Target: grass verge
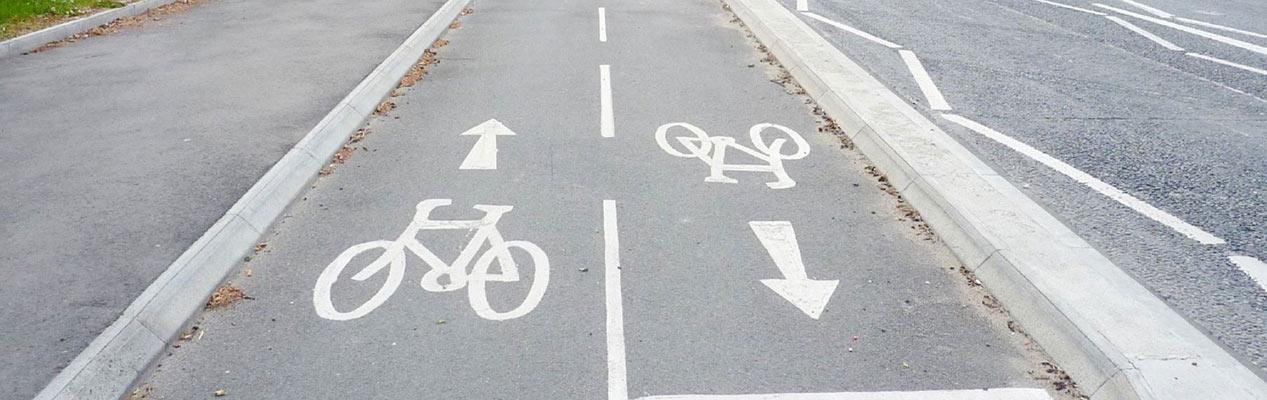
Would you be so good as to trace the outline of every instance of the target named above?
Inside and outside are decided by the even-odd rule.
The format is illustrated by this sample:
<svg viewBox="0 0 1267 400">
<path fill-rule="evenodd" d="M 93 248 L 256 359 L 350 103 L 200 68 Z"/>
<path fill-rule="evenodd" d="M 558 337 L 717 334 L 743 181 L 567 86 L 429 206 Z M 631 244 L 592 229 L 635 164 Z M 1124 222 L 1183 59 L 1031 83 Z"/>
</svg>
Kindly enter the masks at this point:
<svg viewBox="0 0 1267 400">
<path fill-rule="evenodd" d="M 127 2 L 119 0 L 0 0 L 0 40 L 5 40 L 67 21 L 75 18 L 104 10 L 123 6 Z"/>
</svg>

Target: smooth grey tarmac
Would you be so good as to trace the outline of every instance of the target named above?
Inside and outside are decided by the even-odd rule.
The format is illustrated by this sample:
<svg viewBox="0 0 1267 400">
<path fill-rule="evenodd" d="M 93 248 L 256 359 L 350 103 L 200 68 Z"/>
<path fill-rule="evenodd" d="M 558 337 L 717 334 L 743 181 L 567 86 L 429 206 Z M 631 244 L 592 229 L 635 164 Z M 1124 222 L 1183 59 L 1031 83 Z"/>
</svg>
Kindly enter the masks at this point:
<svg viewBox="0 0 1267 400">
<path fill-rule="evenodd" d="M 1227 241 L 1226 246 L 1201 244 L 1007 147 L 943 118 L 931 108 L 897 52 L 807 16 L 805 21 L 884 83 L 1058 217 L 1117 264 L 1263 375 L 1267 370 L 1267 292 L 1228 260 L 1232 254 L 1267 260 L 1267 99 L 1267 77 L 1189 56 L 1184 52 L 1195 52 L 1261 68 L 1267 67 L 1262 55 L 1096 7 L 1088 0 L 1060 0 L 1055 2 L 1115 15 L 1185 49 L 1173 52 L 1101 16 L 1027 0 L 906 1 L 809 1 L 810 12 L 881 37 L 917 54 L 953 111 L 1035 148 Z M 1267 9 L 1260 2 L 1212 0 L 1192 2 L 1137 0 L 1182 17 L 1267 33 Z M 1189 24 L 1208 31 L 1265 46 L 1267 40 Z M 1153 15 L 1120 0 L 1097 2 L 1139 14 Z"/>
<path fill-rule="evenodd" d="M 226 210 L 313 125 L 443 2 L 439 1 L 272 1 L 208 0 L 182 13 L 40 53 L 0 59 L 0 161 L 0 262 L 0 305 L 0 399 L 27 399 L 41 389 Z"/>
<path fill-rule="evenodd" d="M 399 107 L 376 120 L 350 160 L 319 181 L 275 229 L 263 250 L 231 280 L 252 299 L 201 315 L 189 337 L 160 359 L 137 388 L 156 398 L 207 398 L 221 389 L 231 398 L 345 398 L 618 399 L 660 395 L 789 393 L 1044 388 L 1052 384 L 1034 344 L 1008 329 L 1006 316 L 959 272 L 957 262 L 937 241 L 927 239 L 866 170 L 864 161 L 830 134 L 823 133 L 804 98 L 771 81 L 777 74 L 716 0 L 654 0 L 608 4 L 586 0 L 481 2 L 449 34 L 426 78 L 394 101 Z M 485 215 L 475 205 L 513 205 L 495 226 L 505 240 L 530 242 L 548 255 L 548 272 L 521 250 L 512 250 L 521 278 L 518 282 L 486 282 L 492 311 L 505 313 L 523 301 L 531 281 L 549 276 L 542 302 L 524 316 L 498 321 L 481 318 L 472 303 L 481 291 L 469 284 L 444 293 L 422 289 L 429 262 L 405 250 L 403 283 L 378 307 L 358 318 L 340 321 L 320 317 L 313 301 L 319 275 L 346 250 L 362 243 L 401 237 L 422 200 L 451 199 L 427 217 L 437 220 L 473 220 Z M 746 146 L 749 127 L 767 122 L 786 126 L 806 138 L 808 156 L 782 161 L 795 187 L 774 190 L 772 173 L 728 171 L 737 183 L 705 182 L 709 167 L 699 159 L 674 157 L 656 145 L 656 128 L 687 121 L 714 136 L 727 136 Z M 840 281 L 820 318 L 812 318 L 760 282 L 784 277 L 748 223 L 784 220 L 793 226 L 808 278 Z M 349 312 L 391 281 L 384 271 L 358 282 L 351 277 L 384 252 L 372 249 L 348 261 L 331 292 L 335 311 Z M 479 138 L 458 135 L 493 118 L 517 134 L 497 137 L 496 169 L 460 170 Z M 448 264 L 484 230 L 428 230 L 411 236 Z M 600 136 L 600 65 L 610 65 L 615 137 Z M 627 357 L 625 374 L 608 365 L 616 347 Z M 606 7 L 607 42 L 599 42 L 598 7 Z M 728 163 L 761 163 L 731 148 Z M 624 321 L 612 325 L 613 296 Z M 624 289 L 609 296 L 614 272 Z M 616 219 L 603 209 L 607 200 L 613 203 Z M 613 234 L 621 244 L 609 252 Z"/>
</svg>

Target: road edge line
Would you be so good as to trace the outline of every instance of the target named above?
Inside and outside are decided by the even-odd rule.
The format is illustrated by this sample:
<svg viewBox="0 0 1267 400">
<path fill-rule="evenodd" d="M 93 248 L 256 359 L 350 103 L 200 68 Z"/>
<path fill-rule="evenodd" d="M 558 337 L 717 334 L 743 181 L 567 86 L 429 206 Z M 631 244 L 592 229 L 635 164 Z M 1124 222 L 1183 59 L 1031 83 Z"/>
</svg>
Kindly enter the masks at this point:
<svg viewBox="0 0 1267 400">
<path fill-rule="evenodd" d="M 36 50 L 48 44 L 64 40 L 88 31 L 96 27 L 109 24 L 116 20 L 140 15 L 150 10 L 180 1 L 181 0 L 143 0 L 116 8 L 106 10 L 81 18 L 68 21 L 0 42 L 0 59 L 23 54 Z"/>
<path fill-rule="evenodd" d="M 377 104 L 387 97 L 423 54 L 449 27 L 472 0 L 448 0 L 354 88 L 313 128 L 280 159 L 209 229 L 160 275 L 124 310 L 120 317 L 105 329 L 37 394 L 36 400 L 69 399 L 120 399 L 184 327 L 187 322 L 201 311 L 207 298 L 254 247 L 288 208 L 310 185 L 326 162 L 373 113 Z"/>
<path fill-rule="evenodd" d="M 827 114 L 836 120 L 861 152 L 876 165 L 907 200 L 915 206 L 953 252 L 1009 310 L 1011 314 L 1093 399 L 1182 399 L 1195 398 L 1252 399 L 1267 391 L 1267 383 L 991 168 L 775 0 L 723 0 Z"/>
</svg>

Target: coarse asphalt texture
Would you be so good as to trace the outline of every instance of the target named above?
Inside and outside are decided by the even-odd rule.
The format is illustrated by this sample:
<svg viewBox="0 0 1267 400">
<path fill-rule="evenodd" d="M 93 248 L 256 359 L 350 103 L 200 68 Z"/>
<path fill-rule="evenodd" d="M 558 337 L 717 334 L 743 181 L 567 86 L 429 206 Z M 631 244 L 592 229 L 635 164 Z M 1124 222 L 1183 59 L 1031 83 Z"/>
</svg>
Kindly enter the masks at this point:
<svg viewBox="0 0 1267 400">
<path fill-rule="evenodd" d="M 239 0 L 206 0 L 182 13 L 38 53 L 0 59 L 0 157 L 0 243 L 0 273 L 7 277 L 0 286 L 0 352 L 7 356 L 0 369 L 0 398 L 24 399 L 35 395 L 193 242 L 217 220 L 279 158 L 443 3 L 439 0 L 362 2 L 345 0 L 252 2 Z"/>
</svg>

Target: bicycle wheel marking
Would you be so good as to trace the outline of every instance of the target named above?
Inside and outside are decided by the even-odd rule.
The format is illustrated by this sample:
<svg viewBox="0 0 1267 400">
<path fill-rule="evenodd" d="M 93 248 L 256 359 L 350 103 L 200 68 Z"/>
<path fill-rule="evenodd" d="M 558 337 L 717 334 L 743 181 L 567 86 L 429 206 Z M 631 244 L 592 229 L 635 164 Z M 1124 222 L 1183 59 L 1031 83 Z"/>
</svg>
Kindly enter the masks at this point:
<svg viewBox="0 0 1267 400">
<path fill-rule="evenodd" d="M 765 123 L 755 125 L 750 128 L 749 135 L 752 147 L 738 144 L 734 138 L 723 136 L 710 136 L 700 128 L 685 122 L 664 124 L 656 130 L 655 138 L 661 149 L 673 156 L 684 158 L 697 158 L 709 166 L 710 173 L 704 182 L 723 183 L 738 183 L 738 180 L 725 175 L 725 171 L 758 172 L 772 173 L 777 180 L 765 184 L 772 189 L 787 189 L 795 186 L 796 182 L 788 176 L 783 165 L 783 160 L 796 160 L 806 157 L 810 151 L 810 147 L 803 137 L 791 129 L 780 125 Z M 726 164 L 725 159 L 727 149 L 733 149 L 765 162 L 761 164 Z M 762 133 L 768 130 L 776 130 L 787 136 L 775 138 L 767 143 Z M 689 132 L 690 136 L 675 136 L 670 141 L 669 133 L 674 128 L 681 128 Z M 687 151 L 680 151 L 674 146 L 682 146 Z M 782 152 L 789 145 L 789 153 Z"/>
<path fill-rule="evenodd" d="M 466 288 L 471 307 L 479 317 L 491 320 L 506 320 L 521 317 L 534 310 L 543 297 L 549 283 L 549 261 L 544 251 L 535 244 L 523 240 L 505 241 L 496 225 L 500 218 L 513 209 L 513 206 L 475 205 L 475 209 L 486 213 L 482 218 L 473 220 L 433 220 L 429 218 L 434 209 L 452 204 L 450 199 L 428 199 L 417 204 L 414 219 L 395 241 L 381 240 L 354 245 L 343 252 L 323 270 L 314 287 L 313 302 L 316 313 L 322 318 L 339 321 L 344 321 L 363 317 L 385 303 L 401 284 L 409 257 L 407 251 L 429 266 L 421 281 L 421 287 L 428 292 L 447 292 Z M 349 278 L 353 281 L 364 281 L 387 269 L 387 281 L 374 295 L 350 311 L 342 312 L 335 307 L 331 293 L 340 276 L 357 255 L 378 248 L 384 252 Z M 452 263 L 446 263 L 416 239 L 421 230 L 453 230 L 474 231 L 473 235 Z M 523 279 L 531 279 L 530 289 L 522 302 L 512 310 L 503 312 L 493 309 L 488 300 L 487 287 L 489 282 L 517 282 Z M 514 259 L 516 251 L 525 254 L 532 268 L 530 273 L 522 274 Z M 490 274 L 493 263 L 497 263 L 499 272 Z M 446 284 L 439 283 L 444 276 L 448 278 Z"/>
</svg>

